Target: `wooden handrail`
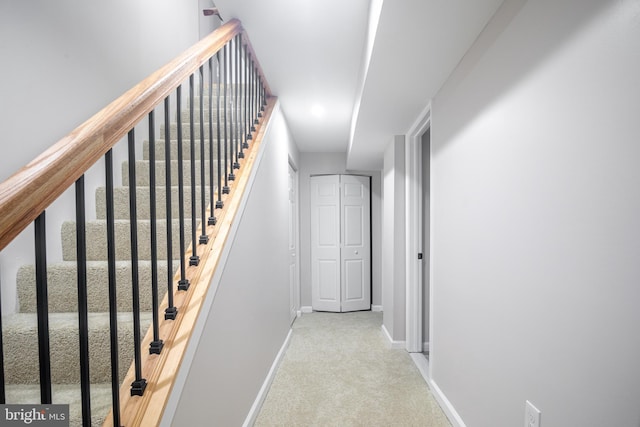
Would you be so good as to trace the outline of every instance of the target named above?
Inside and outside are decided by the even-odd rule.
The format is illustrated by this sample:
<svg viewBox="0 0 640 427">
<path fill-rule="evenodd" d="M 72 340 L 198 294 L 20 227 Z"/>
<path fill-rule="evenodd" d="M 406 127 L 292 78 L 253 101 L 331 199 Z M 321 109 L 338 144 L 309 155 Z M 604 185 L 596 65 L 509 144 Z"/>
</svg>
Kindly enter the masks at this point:
<svg viewBox="0 0 640 427">
<path fill-rule="evenodd" d="M 43 211 L 132 129 L 141 120 L 183 82 L 231 39 L 244 31 L 239 21 L 234 19 L 225 24 L 142 81 L 78 127 L 16 173 L 0 184 L 0 251 L 4 248 Z M 271 94 L 262 73 L 267 95 Z M 255 59 L 254 51 L 250 49 L 251 53 Z"/>
</svg>

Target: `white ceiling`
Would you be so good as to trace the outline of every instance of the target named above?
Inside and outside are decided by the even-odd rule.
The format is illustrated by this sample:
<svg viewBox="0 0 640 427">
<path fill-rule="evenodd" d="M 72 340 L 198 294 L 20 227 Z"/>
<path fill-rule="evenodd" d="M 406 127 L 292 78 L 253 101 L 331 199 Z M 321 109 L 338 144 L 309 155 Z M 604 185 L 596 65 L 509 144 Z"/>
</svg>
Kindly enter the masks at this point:
<svg viewBox="0 0 640 427">
<path fill-rule="evenodd" d="M 291 131 L 300 150 L 304 152 L 348 152 L 348 168 L 354 170 L 381 169 L 383 151 L 394 135 L 405 133 L 425 108 L 500 5 L 503 0 L 383 0 L 368 70 L 364 72 L 365 49 L 369 22 L 370 0 L 271 0 L 214 0 L 224 19 L 239 18 L 246 29 L 273 93 L 278 96 Z M 325 110 L 319 117 L 312 112 L 315 104 Z M 351 140 L 352 120 L 355 116 L 354 131 Z M 354 117 L 354 108 L 358 104 L 359 108 Z"/>
</svg>

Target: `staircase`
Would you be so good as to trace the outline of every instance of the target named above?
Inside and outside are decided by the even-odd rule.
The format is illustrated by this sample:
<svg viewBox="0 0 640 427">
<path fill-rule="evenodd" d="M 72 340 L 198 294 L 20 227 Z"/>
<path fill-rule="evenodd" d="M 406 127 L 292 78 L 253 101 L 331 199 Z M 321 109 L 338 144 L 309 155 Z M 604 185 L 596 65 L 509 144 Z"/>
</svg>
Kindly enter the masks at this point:
<svg viewBox="0 0 640 427">
<path fill-rule="evenodd" d="M 70 403 L 71 426 L 81 425 L 80 376 L 77 300 L 76 227 L 75 221 L 64 222 L 61 230 L 63 262 L 47 265 L 51 364 L 53 388 L 53 403 Z M 111 406 L 108 275 L 105 188 L 100 186 L 95 193 L 96 220 L 86 222 L 87 260 L 87 289 L 88 297 L 92 425 L 101 425 Z M 26 264 L 18 270 L 17 283 L 19 313 L 3 317 L 7 403 L 40 403 L 35 278 L 35 266 Z M 132 264 L 130 260 L 128 161 L 122 163 L 122 185 L 114 188 L 114 204 L 116 244 L 116 273 L 118 318 L 119 380 L 122 381 L 134 356 L 134 342 L 132 314 Z M 141 159 L 135 161 L 138 228 L 138 243 L 141 325 L 140 335 L 144 336 L 150 325 L 152 316 L 151 268 L 151 251 L 148 237 L 151 233 L 149 172 L 151 165 L 149 160 L 150 142 L 144 140 Z M 181 265 L 178 259 L 173 260 L 171 275 L 168 271 L 165 169 L 165 140 L 160 138 L 155 141 L 156 201 L 159 301 L 167 291 L 168 276 L 172 278 Z M 182 113 L 184 199 L 185 247 L 191 244 L 191 158 L 189 114 Z M 171 200 L 172 256 L 178 258 L 180 253 L 179 243 L 178 166 L 177 157 L 178 145 L 176 124 L 171 124 L 171 181 L 170 196 Z M 195 123 L 196 214 L 199 219 L 201 209 L 200 164 L 200 123 Z M 209 173 L 209 134 L 205 131 L 205 172 Z M 206 178 L 205 204 L 209 204 L 209 178 Z M 217 157 L 214 162 L 214 177 L 217 177 Z M 164 123 L 157 134 L 164 137 Z"/>
<path fill-rule="evenodd" d="M 72 220 L 61 225 L 62 261 L 37 270 L 40 294 L 47 293 L 48 312 L 35 304 L 35 266 L 21 266 L 17 276 L 19 312 L 2 318 L 4 377 L 0 383 L 0 400 L 15 404 L 45 402 L 70 404 L 71 425 L 100 425 L 114 402 L 112 414 L 104 425 L 157 425 L 161 419 L 194 328 L 227 241 L 233 228 L 265 130 L 260 124 L 267 122 L 276 104 L 240 21 L 232 19 L 134 86 L 0 184 L 0 251 L 7 247 L 25 228 L 36 225 L 35 257 L 40 267 L 46 264 L 46 209 L 69 188 L 84 189 L 84 175 L 96 162 L 112 162 L 112 149 L 128 136 L 130 166 L 127 160 L 121 164 L 124 179 L 114 191 L 99 188 L 94 195 L 78 193 L 82 205 L 95 201 L 96 219 L 87 222 L 81 205 L 77 206 L 80 229 L 85 229 L 87 250 L 80 248 L 82 261 L 76 262 L 76 225 Z M 200 103 L 195 95 L 194 86 L 224 89 L 208 109 L 224 105 L 224 144 L 217 142 L 218 130 L 205 126 L 204 144 L 211 139 L 219 159 L 212 160 L 200 148 Z M 133 155 L 134 129 L 150 122 L 157 141 L 138 144 L 138 155 Z M 77 270 L 86 264 L 88 314 L 83 303 L 78 311 Z M 215 176 L 217 223 L 199 208 L 208 205 Z M 152 119 L 165 103 L 176 116 L 176 123 Z M 156 171 L 156 209 L 150 209 L 151 200 L 149 172 Z M 165 130 L 153 123 L 165 123 L 171 160 L 164 164 Z M 152 301 L 162 300 L 168 285 L 173 288 L 154 317 Z M 41 356 L 45 364 L 51 363 L 51 370 L 40 377 L 39 348 L 46 350 Z M 136 200 L 136 227 L 129 223 L 129 201 Z M 151 272 L 157 264 L 157 294 L 152 296 Z M 136 238 L 137 262 L 129 262 L 132 238 Z M 113 201 L 109 206 L 110 220 L 106 221 L 105 194 Z M 184 166 L 182 186 L 178 184 L 178 166 Z M 111 373 L 112 348 L 119 361 Z M 250 147 L 244 160 L 238 153 L 240 147 Z M 136 172 L 130 190 L 128 169 Z M 172 169 L 165 189 L 165 167 Z M 214 111 L 202 115 L 214 123 Z M 200 169 L 211 173 L 206 180 L 201 178 Z M 189 94 L 180 95 L 187 81 Z M 151 246 L 157 241 L 157 252 L 152 254 Z M 167 249 L 168 231 L 173 235 Z M 108 170 L 106 182 L 114 175 Z M 193 240 L 198 249 L 189 249 Z M 37 331 L 37 323 L 47 327 Z M 204 102 L 205 91 L 198 91 Z M 111 343 L 117 338 L 117 350 Z M 183 187 L 183 197 L 176 197 Z M 180 150 L 177 140 L 184 141 Z"/>
</svg>

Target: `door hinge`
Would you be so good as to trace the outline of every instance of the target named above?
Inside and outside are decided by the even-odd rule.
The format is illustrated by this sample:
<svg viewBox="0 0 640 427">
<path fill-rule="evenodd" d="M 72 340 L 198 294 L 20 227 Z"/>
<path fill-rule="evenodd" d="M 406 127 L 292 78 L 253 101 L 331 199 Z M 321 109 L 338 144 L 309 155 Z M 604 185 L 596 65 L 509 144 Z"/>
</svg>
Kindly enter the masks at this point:
<svg viewBox="0 0 640 427">
<path fill-rule="evenodd" d="M 418 253 L 418 259 L 421 260 L 423 259 L 423 253 Z"/>
</svg>

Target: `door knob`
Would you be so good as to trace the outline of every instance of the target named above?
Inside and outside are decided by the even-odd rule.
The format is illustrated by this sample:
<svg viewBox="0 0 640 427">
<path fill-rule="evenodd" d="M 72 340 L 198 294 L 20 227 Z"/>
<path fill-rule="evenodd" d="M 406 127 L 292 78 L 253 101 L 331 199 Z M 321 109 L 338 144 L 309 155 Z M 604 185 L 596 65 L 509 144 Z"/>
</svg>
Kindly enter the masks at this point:
<svg viewBox="0 0 640 427">
<path fill-rule="evenodd" d="M 355 254 L 359 254 L 358 253 L 357 249 L 356 251 L 354 251 Z"/>
</svg>

